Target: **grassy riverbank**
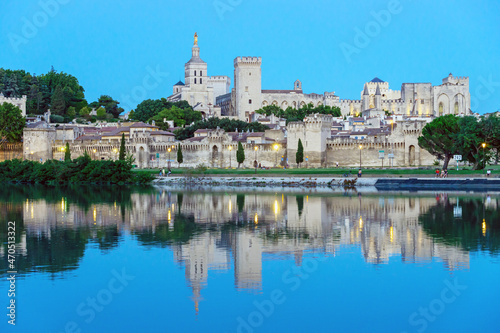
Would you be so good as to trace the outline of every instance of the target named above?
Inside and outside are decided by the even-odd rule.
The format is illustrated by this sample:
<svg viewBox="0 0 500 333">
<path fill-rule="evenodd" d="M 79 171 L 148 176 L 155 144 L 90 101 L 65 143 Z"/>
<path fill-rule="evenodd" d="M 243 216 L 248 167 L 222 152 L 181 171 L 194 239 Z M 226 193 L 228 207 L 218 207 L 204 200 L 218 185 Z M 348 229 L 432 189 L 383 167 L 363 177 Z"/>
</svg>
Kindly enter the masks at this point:
<svg viewBox="0 0 500 333">
<path fill-rule="evenodd" d="M 180 176 L 190 174 L 202 174 L 208 176 L 249 176 L 257 174 L 259 176 L 281 177 L 292 176 L 306 176 L 341 177 L 345 174 L 350 174 L 357 177 L 358 168 L 328 168 L 308 169 L 304 168 L 284 169 L 279 168 L 273 169 L 248 169 L 239 169 L 235 168 L 231 169 L 200 169 L 172 168 L 172 175 Z M 435 177 L 435 168 L 366 168 L 362 168 L 363 177 L 397 177 L 402 176 Z M 469 176 L 480 177 L 486 172 L 482 170 L 474 170 L 459 168 L 459 170 L 449 168 L 448 173 L 449 177 L 464 177 Z M 488 166 L 488 169 L 492 169 L 492 177 L 497 177 L 500 173 L 500 166 Z M 157 175 L 160 169 L 140 169 L 142 171 Z"/>
</svg>

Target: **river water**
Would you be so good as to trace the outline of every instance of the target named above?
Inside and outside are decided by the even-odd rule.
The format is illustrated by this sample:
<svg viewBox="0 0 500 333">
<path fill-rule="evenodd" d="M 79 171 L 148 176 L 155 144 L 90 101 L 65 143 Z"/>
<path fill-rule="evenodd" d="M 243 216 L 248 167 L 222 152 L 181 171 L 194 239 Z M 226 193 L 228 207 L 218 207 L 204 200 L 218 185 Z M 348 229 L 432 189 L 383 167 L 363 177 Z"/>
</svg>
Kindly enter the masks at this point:
<svg viewBox="0 0 500 333">
<path fill-rule="evenodd" d="M 290 193 L 285 190 L 265 191 L 261 188 L 238 190 L 184 190 L 155 187 L 74 187 L 4 186 L 0 193 L 1 230 L 0 267 L 1 332 L 500 332 L 500 289 L 497 284 L 500 274 L 500 197 L 499 193 L 385 192 Z M 8 225 L 15 225 L 15 261 L 9 263 Z M 15 326 L 9 324 L 8 307 L 13 298 L 15 302 Z M 15 297 L 8 296 L 11 285 L 13 274 L 15 278 Z"/>
</svg>

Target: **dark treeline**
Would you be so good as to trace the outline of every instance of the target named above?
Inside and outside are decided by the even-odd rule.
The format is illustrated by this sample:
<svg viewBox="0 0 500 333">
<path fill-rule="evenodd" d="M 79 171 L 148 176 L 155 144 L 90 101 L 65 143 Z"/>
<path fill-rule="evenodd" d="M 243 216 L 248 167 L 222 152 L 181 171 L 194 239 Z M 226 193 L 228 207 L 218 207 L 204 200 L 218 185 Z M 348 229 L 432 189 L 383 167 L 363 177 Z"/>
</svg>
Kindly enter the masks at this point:
<svg viewBox="0 0 500 333">
<path fill-rule="evenodd" d="M 154 176 L 145 172 L 132 172 L 132 162 L 120 160 L 115 161 L 109 160 L 91 160 L 88 154 L 86 154 L 73 160 L 65 161 L 49 160 L 44 163 L 20 159 L 8 160 L 0 163 L 0 183 L 4 182 L 17 183 L 57 184 L 80 183 L 113 184 L 132 184 L 137 183 L 142 184 L 151 182 L 154 178 Z"/>
</svg>

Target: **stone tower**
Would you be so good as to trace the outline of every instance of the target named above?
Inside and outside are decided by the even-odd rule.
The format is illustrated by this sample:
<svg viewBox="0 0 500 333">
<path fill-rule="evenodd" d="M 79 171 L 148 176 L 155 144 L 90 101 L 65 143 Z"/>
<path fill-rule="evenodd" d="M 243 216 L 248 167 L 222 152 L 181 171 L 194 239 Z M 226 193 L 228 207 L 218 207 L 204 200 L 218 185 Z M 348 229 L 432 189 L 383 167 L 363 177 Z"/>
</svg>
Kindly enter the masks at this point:
<svg viewBox="0 0 500 333">
<path fill-rule="evenodd" d="M 378 83 L 377 86 L 375 96 L 375 109 L 381 110 L 382 109 L 381 96 L 380 86 Z"/>
<path fill-rule="evenodd" d="M 314 114 L 305 118 L 304 122 L 292 122 L 287 125 L 287 155 L 291 166 L 296 167 L 295 159 L 298 146 L 299 139 L 301 139 L 304 149 L 304 166 L 313 167 L 326 167 L 326 144 L 327 140 L 331 135 L 331 128 L 333 120 L 331 115 Z M 306 164 L 306 156 L 308 160 Z"/>
<path fill-rule="evenodd" d="M 190 87 L 192 92 L 205 92 L 207 89 L 207 63 L 203 61 L 200 57 L 200 49 L 198 45 L 198 37 L 196 32 L 194 38 L 194 44 L 192 48 L 192 57 L 185 65 L 185 79 L 184 84 Z"/>
<path fill-rule="evenodd" d="M 252 121 L 254 116 L 254 112 L 260 108 L 262 103 L 261 98 L 261 57 L 237 57 L 234 61 L 234 98 L 235 102 L 234 106 L 238 119 L 245 121 Z"/>
<path fill-rule="evenodd" d="M 367 84 L 365 82 L 364 89 L 362 100 L 362 107 L 361 111 L 363 111 L 369 109 L 370 102 L 370 98 Z"/>
</svg>

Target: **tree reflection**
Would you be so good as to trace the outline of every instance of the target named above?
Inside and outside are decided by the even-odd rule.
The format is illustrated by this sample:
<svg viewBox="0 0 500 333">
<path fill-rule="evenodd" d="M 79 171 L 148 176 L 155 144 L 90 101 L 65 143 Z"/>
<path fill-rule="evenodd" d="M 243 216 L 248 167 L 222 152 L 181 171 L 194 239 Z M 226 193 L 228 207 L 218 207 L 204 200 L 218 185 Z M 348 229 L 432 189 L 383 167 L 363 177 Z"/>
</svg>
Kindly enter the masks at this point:
<svg viewBox="0 0 500 333">
<path fill-rule="evenodd" d="M 500 245 L 500 211 L 496 209 L 490 208 L 485 204 L 485 198 L 474 198 L 460 199 L 458 205 L 450 202 L 450 198 L 445 198 L 419 217 L 419 221 L 423 226 L 425 231 L 437 241 L 450 245 L 457 246 L 467 251 L 487 250 L 491 253 L 498 254 Z M 453 215 L 455 207 L 461 207 L 461 217 Z"/>
</svg>

